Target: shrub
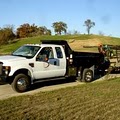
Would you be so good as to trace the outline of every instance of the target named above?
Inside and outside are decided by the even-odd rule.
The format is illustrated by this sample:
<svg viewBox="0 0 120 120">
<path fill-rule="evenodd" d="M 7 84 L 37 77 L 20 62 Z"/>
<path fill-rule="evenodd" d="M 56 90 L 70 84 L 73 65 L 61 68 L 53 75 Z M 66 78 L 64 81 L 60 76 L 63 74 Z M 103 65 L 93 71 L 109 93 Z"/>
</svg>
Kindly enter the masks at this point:
<svg viewBox="0 0 120 120">
<path fill-rule="evenodd" d="M 15 35 L 13 31 L 13 28 L 11 27 L 7 27 L 0 29 L 0 44 L 7 44 L 13 40 L 13 38 L 14 40 L 16 36 Z"/>
</svg>

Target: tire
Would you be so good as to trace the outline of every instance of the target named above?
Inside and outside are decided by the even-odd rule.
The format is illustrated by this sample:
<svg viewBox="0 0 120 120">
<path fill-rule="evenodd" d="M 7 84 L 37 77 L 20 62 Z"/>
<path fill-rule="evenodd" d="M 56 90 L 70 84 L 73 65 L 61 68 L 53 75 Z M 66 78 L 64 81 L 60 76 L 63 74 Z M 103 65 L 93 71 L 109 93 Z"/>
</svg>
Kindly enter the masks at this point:
<svg viewBox="0 0 120 120">
<path fill-rule="evenodd" d="M 93 71 L 90 69 L 87 68 L 83 70 L 82 81 L 87 82 L 91 82 L 93 79 Z"/>
<path fill-rule="evenodd" d="M 12 85 L 13 90 L 20 93 L 27 91 L 30 85 L 29 79 L 28 76 L 27 76 L 24 74 L 20 74 L 16 75 L 11 85 Z"/>
</svg>

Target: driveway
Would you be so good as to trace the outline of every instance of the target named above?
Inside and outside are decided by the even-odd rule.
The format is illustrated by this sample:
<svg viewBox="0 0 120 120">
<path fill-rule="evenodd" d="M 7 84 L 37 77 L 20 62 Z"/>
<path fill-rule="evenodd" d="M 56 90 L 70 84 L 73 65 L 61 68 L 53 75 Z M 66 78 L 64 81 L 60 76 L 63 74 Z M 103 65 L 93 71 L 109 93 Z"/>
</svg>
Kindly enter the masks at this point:
<svg viewBox="0 0 120 120">
<path fill-rule="evenodd" d="M 81 84 L 85 84 L 84 82 L 80 82 L 76 81 L 77 82 L 73 81 L 69 81 L 61 80 L 59 81 L 55 81 L 40 83 L 35 84 L 31 86 L 31 90 L 27 91 L 29 92 L 22 93 L 18 93 L 14 91 L 13 90 L 11 86 L 12 85 L 6 84 L 0 85 L 0 100 L 9 98 L 14 96 L 27 95 L 34 94 L 38 92 L 46 91 L 50 91 L 59 89 L 69 87 L 76 86 Z M 101 81 L 104 80 L 109 79 L 117 77 L 120 77 L 120 74 L 110 74 L 112 75 L 107 75 L 97 79 L 98 80 L 92 81 L 95 82 Z"/>
<path fill-rule="evenodd" d="M 80 84 L 85 84 L 81 82 L 72 82 L 74 81 L 68 82 L 59 81 L 55 81 L 51 83 L 50 82 L 40 83 L 35 84 L 31 86 L 31 88 L 28 92 L 22 93 L 18 93 L 13 90 L 11 86 L 12 85 L 6 84 L 0 85 L 0 100 L 3 99 L 9 98 L 15 96 L 25 95 L 29 94 L 27 95 L 33 94 L 39 92 L 46 91 L 50 91 L 59 89 L 67 87 L 76 86 Z"/>
</svg>

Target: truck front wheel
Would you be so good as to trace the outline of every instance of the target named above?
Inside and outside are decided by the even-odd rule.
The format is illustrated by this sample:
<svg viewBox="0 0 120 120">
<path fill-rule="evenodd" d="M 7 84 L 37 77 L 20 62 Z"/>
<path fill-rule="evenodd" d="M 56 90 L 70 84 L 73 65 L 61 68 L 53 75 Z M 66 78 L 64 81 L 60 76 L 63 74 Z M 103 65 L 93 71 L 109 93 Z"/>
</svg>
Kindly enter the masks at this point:
<svg viewBox="0 0 120 120">
<path fill-rule="evenodd" d="M 12 85 L 13 90 L 17 91 L 15 92 L 20 92 L 20 93 L 24 92 L 29 88 L 30 84 L 28 76 L 27 76 L 24 74 L 19 74 L 17 75 L 16 75 L 11 85 Z"/>
<path fill-rule="evenodd" d="M 87 68 L 83 70 L 82 80 L 86 82 L 91 82 L 93 79 L 93 71 L 90 69 Z"/>
</svg>

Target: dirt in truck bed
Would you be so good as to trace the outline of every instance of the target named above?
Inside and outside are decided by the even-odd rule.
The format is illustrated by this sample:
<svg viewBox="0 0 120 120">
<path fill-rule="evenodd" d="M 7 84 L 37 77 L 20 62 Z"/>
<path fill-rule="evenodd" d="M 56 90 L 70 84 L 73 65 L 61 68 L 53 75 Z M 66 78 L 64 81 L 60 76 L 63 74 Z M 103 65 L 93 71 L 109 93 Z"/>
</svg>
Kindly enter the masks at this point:
<svg viewBox="0 0 120 120">
<path fill-rule="evenodd" d="M 90 52 L 97 52 L 98 54 L 98 50 L 97 47 L 94 49 L 90 49 L 92 48 L 88 49 L 84 48 L 84 46 L 97 46 L 102 42 L 100 40 L 96 39 L 82 40 L 77 40 L 71 39 L 71 41 L 70 39 L 68 43 L 73 50 L 83 51 L 84 53 L 84 51 L 87 52 L 85 51 Z"/>
</svg>

